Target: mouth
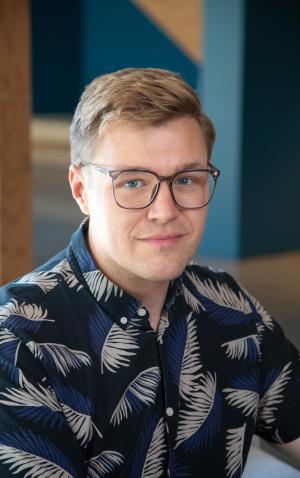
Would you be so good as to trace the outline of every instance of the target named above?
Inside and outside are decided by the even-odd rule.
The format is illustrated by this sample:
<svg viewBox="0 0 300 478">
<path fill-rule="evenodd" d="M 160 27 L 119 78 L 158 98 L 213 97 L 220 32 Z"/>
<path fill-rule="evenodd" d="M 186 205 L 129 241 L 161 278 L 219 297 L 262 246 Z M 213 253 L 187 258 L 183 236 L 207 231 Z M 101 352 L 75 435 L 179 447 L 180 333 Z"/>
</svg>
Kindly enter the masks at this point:
<svg viewBox="0 0 300 478">
<path fill-rule="evenodd" d="M 181 241 L 185 235 L 186 234 L 179 234 L 173 233 L 175 234 L 163 235 L 156 235 L 145 237 L 140 238 L 139 240 L 142 241 L 147 244 L 157 246 L 170 246 L 175 245 Z"/>
</svg>

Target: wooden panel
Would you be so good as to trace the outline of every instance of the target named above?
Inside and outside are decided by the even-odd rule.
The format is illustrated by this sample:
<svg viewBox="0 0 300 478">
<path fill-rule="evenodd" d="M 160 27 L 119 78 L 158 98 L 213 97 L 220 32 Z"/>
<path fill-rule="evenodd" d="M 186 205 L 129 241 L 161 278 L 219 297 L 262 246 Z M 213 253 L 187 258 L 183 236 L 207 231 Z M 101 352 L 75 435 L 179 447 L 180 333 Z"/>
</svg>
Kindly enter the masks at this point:
<svg viewBox="0 0 300 478">
<path fill-rule="evenodd" d="M 159 28 L 163 30 L 186 55 L 196 64 L 202 61 L 203 56 L 202 41 L 202 0 L 131 0 L 132 3 L 142 10 L 144 14 L 150 18 Z"/>
<path fill-rule="evenodd" d="M 0 283 L 4 283 L 29 270 L 32 266 L 32 239 L 30 154 L 29 131 L 30 109 L 30 75 L 29 50 L 30 46 L 29 31 L 29 0 L 0 0 L 0 7 Z"/>
</svg>

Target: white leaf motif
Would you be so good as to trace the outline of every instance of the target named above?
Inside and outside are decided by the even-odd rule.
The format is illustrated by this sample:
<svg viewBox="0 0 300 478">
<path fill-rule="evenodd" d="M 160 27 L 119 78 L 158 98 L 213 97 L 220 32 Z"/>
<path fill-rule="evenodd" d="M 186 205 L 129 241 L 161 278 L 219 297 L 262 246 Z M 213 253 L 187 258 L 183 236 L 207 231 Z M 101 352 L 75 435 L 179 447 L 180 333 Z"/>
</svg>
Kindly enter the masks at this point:
<svg viewBox="0 0 300 478">
<path fill-rule="evenodd" d="M 200 313 L 200 309 L 201 309 L 205 311 L 206 310 L 204 306 L 190 291 L 184 284 L 182 289 L 184 297 L 186 302 L 192 309 L 194 311 L 197 313 Z"/>
<path fill-rule="evenodd" d="M 243 467 L 243 450 L 246 425 L 246 423 L 241 427 L 227 430 L 226 447 L 227 464 L 226 467 L 226 477 L 232 478 L 238 470 L 242 471 Z"/>
<path fill-rule="evenodd" d="M 73 476 L 65 470 L 56 464 L 39 456 L 8 445 L 0 444 L 0 459 L 3 463 L 10 464 L 9 468 L 14 475 L 20 472 L 25 473 L 23 476 L 27 478 L 73 478 Z"/>
<path fill-rule="evenodd" d="M 227 394 L 226 398 L 231 406 L 241 409 L 243 413 L 247 416 L 251 415 L 255 417 L 257 412 L 259 399 L 259 394 L 253 391 L 244 389 L 239 389 L 227 388 L 222 391 Z"/>
<path fill-rule="evenodd" d="M 116 466 L 118 466 L 122 464 L 124 460 L 124 456 L 120 453 L 115 451 L 109 450 L 104 450 L 102 453 L 90 459 L 88 463 L 88 471 L 87 478 L 102 478 L 104 477 L 114 470 Z"/>
<path fill-rule="evenodd" d="M 115 297 L 122 297 L 123 293 L 122 289 L 120 289 L 117 285 L 112 282 L 102 273 L 98 269 L 93 271 L 84 273 L 84 277 L 94 297 L 99 301 L 105 294 L 105 303 L 108 299 L 113 291 Z"/>
<path fill-rule="evenodd" d="M 280 374 L 277 378 L 268 389 L 265 393 L 261 399 L 259 404 L 258 419 L 258 426 L 268 428 L 275 420 L 275 412 L 278 408 L 278 405 L 283 401 L 283 397 L 282 393 L 287 383 L 290 379 L 291 369 L 290 370 L 291 362 L 288 362 L 283 368 Z"/>
<path fill-rule="evenodd" d="M 79 290 L 83 288 L 83 287 L 79 282 L 72 270 L 70 265 L 66 258 L 64 259 L 55 266 L 51 271 L 51 272 L 56 273 L 61 275 L 69 287 L 70 288 L 76 288 L 77 293 Z"/>
<path fill-rule="evenodd" d="M 161 344 L 163 343 L 163 336 L 166 330 L 169 326 L 168 313 L 165 311 L 164 311 L 161 316 L 158 328 L 157 337 L 158 342 Z"/>
<path fill-rule="evenodd" d="M 130 365 L 130 361 L 129 357 L 136 355 L 135 349 L 136 351 L 139 347 L 136 342 L 136 339 L 133 334 L 129 334 L 125 331 L 117 324 L 113 324 L 105 340 L 104 344 L 102 348 L 101 357 L 101 373 L 104 374 L 104 368 L 114 373 L 122 366 L 128 367 Z"/>
<path fill-rule="evenodd" d="M 240 291 L 236 294 L 226 283 L 222 283 L 216 282 L 215 285 L 211 279 L 201 281 L 195 274 L 186 272 L 188 277 L 197 289 L 201 295 L 213 301 L 217 304 L 223 307 L 227 307 L 241 312 L 244 314 L 250 314 L 252 311 L 249 301 L 246 299 Z"/>
<path fill-rule="evenodd" d="M 206 375 L 202 374 L 199 390 L 193 394 L 193 401 L 187 405 L 189 409 L 180 411 L 179 416 L 179 422 L 176 440 L 176 448 L 183 442 L 195 434 L 207 419 L 213 407 L 216 390 L 216 377 L 213 377 L 209 371 Z"/>
<path fill-rule="evenodd" d="M 77 439 L 83 447 L 86 447 L 92 438 L 94 429 L 97 431 L 97 432 L 101 439 L 103 436 L 94 424 L 90 415 L 83 414 L 73 409 L 62 402 L 61 406 L 67 421 L 70 427 L 75 435 Z"/>
<path fill-rule="evenodd" d="M 0 332 L 0 345 L 2 345 L 6 343 L 12 342 L 13 341 L 18 340 L 15 335 L 11 333 L 8 329 L 1 329 Z"/>
<path fill-rule="evenodd" d="M 115 426 L 120 424 L 123 419 L 127 419 L 133 412 L 133 405 L 131 399 L 131 394 L 144 405 L 149 406 L 155 402 L 157 389 L 160 381 L 160 371 L 158 367 L 152 367 L 143 371 L 128 385 L 112 415 L 110 422 Z"/>
<path fill-rule="evenodd" d="M 0 395 L 6 398 L 6 400 L 0 398 L 0 403 L 10 406 L 19 407 L 38 407 L 45 406 L 53 411 L 60 412 L 61 410 L 55 398 L 51 392 L 47 389 L 39 385 L 39 387 L 36 387 L 29 382 L 26 378 L 23 382 L 23 388 L 6 388 L 6 392 L 1 392 Z"/>
<path fill-rule="evenodd" d="M 227 356 L 231 359 L 236 359 L 247 358 L 248 354 L 248 340 L 252 340 L 256 347 L 259 355 L 260 350 L 259 343 L 257 336 L 255 334 L 251 335 L 250 335 L 237 339 L 226 342 L 225 342 L 220 346 L 225 348 L 225 352 Z"/>
<path fill-rule="evenodd" d="M 264 308 L 258 301 L 255 297 L 250 294 L 247 290 L 242 287 L 241 287 L 246 296 L 249 297 L 250 300 L 253 304 L 257 312 L 260 316 L 264 324 L 268 329 L 273 330 L 274 326 L 274 323 L 272 319 L 269 314 Z"/>
<path fill-rule="evenodd" d="M 158 478 L 163 476 L 164 468 L 164 457 L 166 453 L 167 449 L 166 443 L 165 428 L 166 426 L 163 416 L 159 421 L 155 429 L 150 446 L 148 450 L 144 465 L 142 474 L 141 478 Z"/>
<path fill-rule="evenodd" d="M 182 398 L 187 401 L 192 401 L 195 396 L 195 392 L 200 391 L 199 379 L 201 375 L 200 371 L 202 367 L 200 360 L 199 345 L 197 337 L 197 332 L 196 321 L 192 319 L 192 311 L 187 318 L 187 337 L 182 361 L 179 384 L 179 391 Z"/>
<path fill-rule="evenodd" d="M 60 373 L 65 376 L 73 369 L 78 369 L 83 366 L 87 366 L 91 365 L 91 359 L 89 355 L 85 352 L 78 350 L 71 349 L 66 346 L 62 344 L 50 343 L 36 343 L 31 341 L 27 343 L 28 347 L 35 356 L 36 357 L 42 358 L 47 362 L 53 364 Z"/>
<path fill-rule="evenodd" d="M 48 314 L 47 310 L 43 310 L 42 307 L 36 304 L 24 303 L 26 302 L 18 303 L 16 299 L 12 299 L 11 301 L 4 305 L 0 309 L 0 323 L 8 318 L 12 316 L 19 316 L 27 320 L 32 321 L 44 321 L 53 322 L 55 321 L 47 318 Z"/>
<path fill-rule="evenodd" d="M 45 293 L 49 292 L 50 291 L 54 288 L 55 288 L 58 283 L 58 281 L 55 275 L 52 271 L 42 271 L 38 272 L 34 271 L 24 276 L 15 283 L 18 284 L 32 284 L 37 286 Z"/>
</svg>

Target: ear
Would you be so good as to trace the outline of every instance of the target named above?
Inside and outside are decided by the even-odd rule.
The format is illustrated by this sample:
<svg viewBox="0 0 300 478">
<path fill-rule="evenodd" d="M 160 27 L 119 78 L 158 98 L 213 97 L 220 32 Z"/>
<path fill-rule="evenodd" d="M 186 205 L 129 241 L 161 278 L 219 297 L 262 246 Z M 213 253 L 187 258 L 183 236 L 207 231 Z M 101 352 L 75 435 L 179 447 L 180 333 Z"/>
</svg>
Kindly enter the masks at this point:
<svg viewBox="0 0 300 478">
<path fill-rule="evenodd" d="M 89 208 L 87 198 L 87 190 L 86 179 L 80 167 L 72 164 L 69 168 L 69 181 L 73 197 L 77 203 L 83 214 L 89 215 Z"/>
</svg>

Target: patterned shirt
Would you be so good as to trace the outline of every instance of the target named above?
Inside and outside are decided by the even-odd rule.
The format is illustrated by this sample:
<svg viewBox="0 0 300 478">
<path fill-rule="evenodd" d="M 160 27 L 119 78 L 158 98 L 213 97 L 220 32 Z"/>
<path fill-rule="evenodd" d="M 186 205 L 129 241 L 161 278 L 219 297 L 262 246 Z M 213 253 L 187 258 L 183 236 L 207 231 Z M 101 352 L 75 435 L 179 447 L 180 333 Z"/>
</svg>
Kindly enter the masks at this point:
<svg viewBox="0 0 300 478">
<path fill-rule="evenodd" d="M 158 331 L 154 331 L 149 324 L 147 308 L 109 280 L 96 266 L 88 250 L 85 237 L 87 226 L 85 222 L 73 235 L 70 245 L 40 268 L 1 289 L 0 325 L 0 477 L 57 478 L 109 477 L 128 478 L 240 477 L 244 466 L 254 432 L 270 442 L 288 442 L 300 436 L 300 371 L 298 353 L 263 307 L 228 274 L 193 264 L 187 266 L 182 275 L 170 284 Z"/>
</svg>

